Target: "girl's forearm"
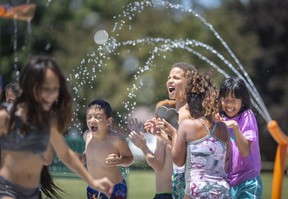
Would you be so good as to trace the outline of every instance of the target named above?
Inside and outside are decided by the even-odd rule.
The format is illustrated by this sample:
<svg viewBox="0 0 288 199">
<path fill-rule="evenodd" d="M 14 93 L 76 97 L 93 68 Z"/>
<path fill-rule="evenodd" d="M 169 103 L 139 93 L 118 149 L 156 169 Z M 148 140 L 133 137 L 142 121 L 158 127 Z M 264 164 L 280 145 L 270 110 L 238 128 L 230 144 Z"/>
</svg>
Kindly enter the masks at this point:
<svg viewBox="0 0 288 199">
<path fill-rule="evenodd" d="M 93 177 L 89 174 L 87 170 L 83 165 L 79 159 L 70 148 L 69 150 L 68 148 L 67 153 L 62 160 L 63 162 L 68 168 L 74 172 L 85 181 L 90 185 L 94 184 L 93 183 Z"/>
<path fill-rule="evenodd" d="M 240 152 L 240 154 L 244 157 L 245 157 L 249 154 L 250 148 L 250 143 L 242 133 L 239 128 L 239 126 L 236 126 L 233 128 L 236 141 L 236 143 Z"/>
</svg>

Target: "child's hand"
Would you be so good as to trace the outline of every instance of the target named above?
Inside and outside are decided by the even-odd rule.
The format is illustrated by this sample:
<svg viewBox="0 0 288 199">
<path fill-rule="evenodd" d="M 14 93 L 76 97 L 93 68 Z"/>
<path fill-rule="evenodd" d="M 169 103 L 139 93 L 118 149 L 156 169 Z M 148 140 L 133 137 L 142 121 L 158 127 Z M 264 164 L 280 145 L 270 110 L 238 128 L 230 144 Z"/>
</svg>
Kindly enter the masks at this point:
<svg viewBox="0 0 288 199">
<path fill-rule="evenodd" d="M 164 133 L 170 136 L 173 136 L 173 133 L 176 133 L 176 131 L 175 127 L 170 124 L 170 123 L 163 119 L 158 119 L 156 125 L 157 123 L 157 127 L 163 131 L 161 131 L 163 135 L 163 132 L 166 132 Z"/>
<path fill-rule="evenodd" d="M 141 149 L 146 146 L 146 140 L 143 133 L 141 132 L 137 133 L 134 131 L 132 131 L 129 135 L 130 140 L 132 141 L 134 145 Z"/>
<path fill-rule="evenodd" d="M 105 193 L 108 197 L 110 197 L 113 191 L 114 186 L 110 180 L 107 178 L 105 177 L 97 180 L 93 180 L 92 188 L 93 187 L 95 189 Z"/>
<path fill-rule="evenodd" d="M 144 128 L 143 130 L 143 125 L 140 121 L 140 124 L 137 119 L 138 118 L 132 118 L 128 121 L 128 125 L 127 125 L 130 131 L 135 131 L 136 133 L 143 132 Z"/>
<path fill-rule="evenodd" d="M 149 133 L 151 133 L 152 130 L 151 130 L 153 127 L 153 119 L 151 119 L 147 120 L 146 123 L 145 121 L 143 126 L 145 131 Z"/>
<path fill-rule="evenodd" d="M 153 119 L 147 120 L 144 124 L 144 128 L 146 131 L 147 132 L 156 135 L 154 134 L 158 134 L 160 131 L 161 130 L 157 127 L 156 120 L 154 117 Z"/>
<path fill-rule="evenodd" d="M 106 164 L 109 166 L 118 166 L 120 163 L 122 159 L 123 158 L 119 155 L 115 154 L 109 154 L 107 158 L 106 159 Z"/>
<path fill-rule="evenodd" d="M 223 123 L 224 119 L 225 118 L 221 117 L 221 116 L 218 112 L 216 115 L 215 113 L 214 120 L 217 122 L 221 122 L 222 121 Z"/>
<path fill-rule="evenodd" d="M 229 128 L 234 128 L 232 129 L 237 128 L 238 128 L 238 123 L 234 120 L 230 120 L 228 121 L 224 121 L 224 122 L 227 126 Z"/>
</svg>

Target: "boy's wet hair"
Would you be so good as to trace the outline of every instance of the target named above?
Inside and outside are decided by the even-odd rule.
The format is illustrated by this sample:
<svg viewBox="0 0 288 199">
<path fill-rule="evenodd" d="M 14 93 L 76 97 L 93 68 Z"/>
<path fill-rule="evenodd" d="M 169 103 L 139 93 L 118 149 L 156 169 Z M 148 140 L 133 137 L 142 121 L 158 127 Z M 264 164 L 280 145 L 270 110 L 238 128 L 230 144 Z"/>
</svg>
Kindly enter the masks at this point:
<svg viewBox="0 0 288 199">
<path fill-rule="evenodd" d="M 231 92 L 232 97 L 243 100 L 242 101 L 242 105 L 241 108 L 240 113 L 244 111 L 245 110 L 250 109 L 251 105 L 251 101 L 249 92 L 247 87 L 245 84 L 244 80 L 238 77 L 230 77 L 232 78 L 228 78 L 221 84 L 219 92 L 219 96 L 220 98 L 224 98 L 227 97 Z M 222 111 L 221 105 L 220 108 Z"/>
<path fill-rule="evenodd" d="M 111 106 L 107 101 L 100 99 L 96 99 L 94 100 L 88 104 L 87 109 L 88 110 L 93 107 L 94 108 L 103 109 L 105 114 L 108 117 L 106 118 L 112 117 L 112 110 Z"/>
</svg>

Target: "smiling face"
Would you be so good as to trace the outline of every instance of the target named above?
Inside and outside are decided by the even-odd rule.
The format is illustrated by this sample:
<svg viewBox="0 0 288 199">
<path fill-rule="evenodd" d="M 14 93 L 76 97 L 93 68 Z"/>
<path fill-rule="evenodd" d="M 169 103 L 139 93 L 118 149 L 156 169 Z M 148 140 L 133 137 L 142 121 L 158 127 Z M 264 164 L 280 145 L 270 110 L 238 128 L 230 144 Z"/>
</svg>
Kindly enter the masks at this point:
<svg viewBox="0 0 288 199">
<path fill-rule="evenodd" d="M 240 112 L 242 104 L 242 100 L 234 97 L 234 96 L 231 95 L 231 91 L 226 97 L 221 98 L 221 103 L 222 109 L 225 113 L 227 117 L 232 118 L 234 117 Z"/>
<path fill-rule="evenodd" d="M 169 98 L 177 100 L 178 99 L 182 99 L 184 95 L 185 91 L 185 75 L 184 71 L 181 68 L 175 67 L 170 71 L 166 85 L 167 87 Z"/>
<path fill-rule="evenodd" d="M 60 83 L 59 78 L 51 69 L 47 69 L 39 94 L 37 99 L 42 106 L 43 110 L 48 111 L 50 110 L 53 104 L 57 99 L 59 95 Z"/>
<path fill-rule="evenodd" d="M 87 126 L 90 132 L 95 132 L 100 131 L 107 130 L 107 128 L 111 125 L 112 119 L 111 117 L 107 118 L 107 117 L 105 114 L 105 113 L 104 109 L 96 108 L 97 107 L 92 107 L 87 110 L 86 119 Z"/>
</svg>

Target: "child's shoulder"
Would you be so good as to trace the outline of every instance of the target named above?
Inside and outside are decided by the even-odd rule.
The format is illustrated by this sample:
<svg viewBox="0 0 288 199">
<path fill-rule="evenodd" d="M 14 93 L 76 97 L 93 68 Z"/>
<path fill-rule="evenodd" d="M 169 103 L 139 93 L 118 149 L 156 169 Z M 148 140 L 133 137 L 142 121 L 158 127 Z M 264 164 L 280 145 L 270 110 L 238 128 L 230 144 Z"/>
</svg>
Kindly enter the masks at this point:
<svg viewBox="0 0 288 199">
<path fill-rule="evenodd" d="M 242 112 L 244 113 L 249 114 L 253 114 L 255 113 L 251 110 L 253 109 L 247 109 Z"/>
<path fill-rule="evenodd" d="M 182 120 L 179 123 L 179 130 L 180 128 L 183 132 L 183 130 L 187 132 L 195 131 L 196 130 L 197 132 L 197 128 L 199 130 L 203 125 L 199 122 L 200 121 L 196 119 L 186 118 Z"/>
<path fill-rule="evenodd" d="M 85 130 L 82 134 L 83 139 L 85 140 L 87 140 L 85 139 L 89 137 L 93 135 L 91 133 L 88 128 L 87 130 Z"/>
<path fill-rule="evenodd" d="M 91 133 L 88 128 L 87 130 L 85 130 L 82 134 L 82 136 L 84 136 L 88 134 L 92 134 Z"/>
<path fill-rule="evenodd" d="M 241 117 L 250 118 L 255 118 L 255 114 L 251 109 L 248 109 L 244 110 L 240 115 L 240 119 Z"/>
<path fill-rule="evenodd" d="M 124 136 L 125 135 L 123 135 L 120 133 L 116 131 L 110 131 L 109 134 L 109 138 L 106 140 L 110 142 L 109 143 L 122 148 L 122 146 L 127 145 L 128 145 L 128 143 Z"/>
</svg>

